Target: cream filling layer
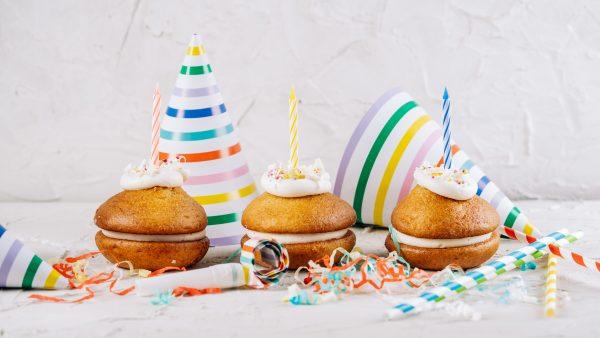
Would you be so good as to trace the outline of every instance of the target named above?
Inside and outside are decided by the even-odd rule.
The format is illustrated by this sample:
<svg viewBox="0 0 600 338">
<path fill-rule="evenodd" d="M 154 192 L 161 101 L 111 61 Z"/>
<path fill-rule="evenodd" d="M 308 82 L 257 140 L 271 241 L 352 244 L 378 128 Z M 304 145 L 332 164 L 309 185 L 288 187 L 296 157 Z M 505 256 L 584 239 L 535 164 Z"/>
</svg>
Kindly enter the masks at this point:
<svg viewBox="0 0 600 338">
<path fill-rule="evenodd" d="M 396 240 L 400 243 L 417 247 L 428 248 L 450 248 L 466 246 L 475 244 L 483 242 L 487 240 L 492 236 L 493 232 L 486 234 L 478 236 L 469 237 L 454 239 L 431 239 L 415 237 L 401 233 L 395 229 L 391 229 L 394 233 L 393 236 L 395 236 Z"/>
<path fill-rule="evenodd" d="M 296 244 L 337 239 L 344 237 L 349 230 L 350 229 L 344 229 L 336 231 L 320 233 L 304 234 L 269 233 L 263 232 L 259 232 L 247 229 L 247 234 L 249 238 L 256 239 L 261 239 L 274 240 L 281 244 Z"/>
<path fill-rule="evenodd" d="M 107 237 L 115 239 L 148 242 L 183 242 L 194 241 L 202 239 L 206 237 L 206 232 L 205 230 L 198 232 L 186 234 L 174 234 L 170 235 L 158 234 L 137 234 L 118 232 L 101 229 L 102 233 Z"/>
</svg>

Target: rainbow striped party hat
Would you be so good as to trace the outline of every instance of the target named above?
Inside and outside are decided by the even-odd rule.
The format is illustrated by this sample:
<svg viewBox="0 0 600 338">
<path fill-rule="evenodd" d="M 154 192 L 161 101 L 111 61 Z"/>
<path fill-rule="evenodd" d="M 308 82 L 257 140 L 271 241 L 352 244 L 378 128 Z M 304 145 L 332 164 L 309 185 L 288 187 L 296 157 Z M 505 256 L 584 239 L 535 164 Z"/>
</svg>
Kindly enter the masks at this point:
<svg viewBox="0 0 600 338">
<path fill-rule="evenodd" d="M 53 268 L 36 255 L 30 250 L 20 241 L 14 237 L 0 224 L 0 288 L 45 289 L 65 289 L 69 287 L 68 281 Z"/>
<path fill-rule="evenodd" d="M 398 202 L 408 194 L 414 185 L 413 174 L 415 168 L 425 162 L 441 165 L 443 149 L 441 128 L 422 107 L 417 104 L 410 95 L 396 87 L 386 93 L 376 101 L 359 123 L 348 142 L 339 167 L 333 192 L 354 206 L 360 223 L 388 227 L 392 212 Z M 540 234 L 523 213 L 513 203 L 457 145 L 452 145 L 452 168 L 468 169 L 478 184 L 477 194 L 491 204 L 497 211 L 503 224 L 527 234 Z"/>
<path fill-rule="evenodd" d="M 243 232 L 240 220 L 243 209 L 256 195 L 256 187 L 241 149 L 239 139 L 218 87 L 214 73 L 199 35 L 193 35 L 188 47 L 166 111 L 161 123 L 159 146 L 159 159 L 163 160 L 172 157 L 181 156 L 185 158 L 185 167 L 191 174 L 183 187 L 195 200 L 205 208 L 208 218 L 207 235 L 212 246 L 220 247 L 233 245 L 239 246 Z"/>
</svg>

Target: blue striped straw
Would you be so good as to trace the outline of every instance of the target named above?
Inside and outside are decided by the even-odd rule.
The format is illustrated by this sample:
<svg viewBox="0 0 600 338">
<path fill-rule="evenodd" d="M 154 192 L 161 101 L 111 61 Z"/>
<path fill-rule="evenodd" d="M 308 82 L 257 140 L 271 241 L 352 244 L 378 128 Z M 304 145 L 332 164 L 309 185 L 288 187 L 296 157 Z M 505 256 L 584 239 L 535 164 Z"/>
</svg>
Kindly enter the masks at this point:
<svg viewBox="0 0 600 338">
<path fill-rule="evenodd" d="M 454 280 L 449 280 L 436 287 L 423 292 L 417 297 L 410 299 L 403 303 L 398 304 L 387 312 L 388 319 L 398 318 L 424 309 L 427 304 L 436 303 L 454 296 L 509 271 L 519 267 L 526 263 L 544 255 L 542 251 L 547 248 L 548 244 L 556 242 L 557 245 L 566 245 L 580 238 L 582 234 L 580 233 L 569 235 L 567 229 L 563 229 L 543 237 L 536 241 L 526 246 L 488 263 L 476 269 L 471 270 L 466 274 Z"/>
<path fill-rule="evenodd" d="M 451 123 L 450 112 L 450 102 L 447 89 L 445 87 L 443 97 L 443 104 L 442 108 L 443 112 L 443 132 L 444 154 L 444 169 L 450 169 L 451 167 L 452 158 L 450 141 L 451 137 L 451 131 L 450 127 Z"/>
</svg>

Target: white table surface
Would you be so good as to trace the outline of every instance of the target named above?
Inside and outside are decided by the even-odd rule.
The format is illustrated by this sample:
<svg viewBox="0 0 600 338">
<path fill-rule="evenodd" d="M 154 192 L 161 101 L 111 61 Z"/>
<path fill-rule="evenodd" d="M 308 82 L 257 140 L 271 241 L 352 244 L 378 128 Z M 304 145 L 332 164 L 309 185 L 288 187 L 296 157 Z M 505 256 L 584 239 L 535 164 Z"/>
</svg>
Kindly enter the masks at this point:
<svg viewBox="0 0 600 338">
<path fill-rule="evenodd" d="M 507 305 L 490 296 L 467 294 L 460 299 L 472 310 L 481 314 L 481 319 L 476 321 L 454 316 L 443 310 L 431 311 L 397 321 L 385 321 L 384 313 L 393 303 L 408 293 L 393 296 L 370 293 L 350 295 L 339 301 L 313 306 L 293 306 L 282 301 L 286 293 L 285 288 L 264 291 L 240 289 L 228 290 L 221 294 L 182 299 L 167 306 L 150 305 L 149 299 L 131 295 L 121 297 L 100 292 L 92 301 L 81 304 L 53 304 L 32 302 L 26 298 L 32 291 L 0 290 L 0 337 L 94 337 L 115 336 L 138 337 L 163 336 L 226 337 L 270 337 L 277 333 L 283 337 L 299 336 L 308 337 L 334 336 L 363 337 L 385 336 L 412 337 L 495 337 L 600 337 L 598 305 L 600 300 L 600 273 L 588 272 L 566 263 L 559 262 L 558 271 L 559 305 L 557 318 L 551 319 L 542 317 L 542 304 L 512 300 Z M 44 258 L 48 259 L 61 256 L 67 250 L 78 252 L 95 249 L 93 238 L 95 231 L 91 219 L 97 204 L 87 203 L 0 203 L 0 222 Z M 519 205 L 541 229 L 551 231 L 564 227 L 585 231 L 586 236 L 572 246 L 577 250 L 592 257 L 600 256 L 600 201 L 574 202 L 522 201 Z M 543 294 L 544 263 L 540 261 L 540 267 L 532 271 L 507 273 L 505 278 L 522 276 L 530 296 L 540 300 Z M 382 255 L 386 253 L 383 245 L 384 231 L 365 232 L 357 228 L 358 245 L 366 251 Z M 498 254 L 517 248 L 520 244 L 504 239 Z M 218 262 L 223 253 L 211 252 L 202 265 Z M 66 291 L 50 291 L 49 295 L 63 296 Z M 289 276 L 284 280 L 289 284 L 293 278 Z"/>
</svg>

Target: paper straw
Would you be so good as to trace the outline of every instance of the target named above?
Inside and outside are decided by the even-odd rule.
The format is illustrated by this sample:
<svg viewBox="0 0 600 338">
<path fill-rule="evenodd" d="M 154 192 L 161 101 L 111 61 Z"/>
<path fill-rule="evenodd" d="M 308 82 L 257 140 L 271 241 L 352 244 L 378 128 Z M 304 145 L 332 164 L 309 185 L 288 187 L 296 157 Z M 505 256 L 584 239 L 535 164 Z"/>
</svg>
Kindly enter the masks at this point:
<svg viewBox="0 0 600 338">
<path fill-rule="evenodd" d="M 450 106 L 450 102 L 447 90 L 445 87 L 443 97 L 443 104 L 442 108 L 443 112 L 443 134 L 444 156 L 444 169 L 450 169 L 452 164 L 452 158 L 450 141 L 451 137 L 451 127 Z"/>
<path fill-rule="evenodd" d="M 295 91 L 295 87 L 292 87 L 290 92 L 289 101 L 289 123 L 290 139 L 289 143 L 290 151 L 290 164 L 292 168 L 296 169 L 298 166 L 298 149 L 299 145 L 298 138 L 298 117 L 297 106 L 298 102 Z"/>
<path fill-rule="evenodd" d="M 157 83 L 154 91 L 152 111 L 152 127 L 151 150 L 151 164 L 159 164 L 159 153 L 158 149 L 160 126 L 159 122 L 160 118 L 160 111 L 161 97 L 159 88 L 159 84 Z"/>
<path fill-rule="evenodd" d="M 136 280 L 137 294 L 141 296 L 151 296 L 174 289 L 181 286 L 190 287 L 198 289 L 217 288 L 231 288 L 245 286 L 250 286 L 256 288 L 265 288 L 278 283 L 282 275 L 286 272 L 289 265 L 289 257 L 286 249 L 276 242 L 268 240 L 258 240 L 250 239 L 243 244 L 240 263 L 230 263 L 217 265 L 206 268 L 166 274 L 160 276 Z"/>
<path fill-rule="evenodd" d="M 548 247 L 549 251 L 555 255 L 562 258 L 568 262 L 574 263 L 579 266 L 585 268 L 590 269 L 593 271 L 600 272 L 600 261 L 586 257 L 580 254 L 553 244 L 550 244 Z M 521 232 L 511 228 L 505 227 L 499 227 L 500 232 L 510 238 L 517 240 L 524 243 L 530 243 L 536 241 L 537 239 L 531 235 L 527 235 Z"/>
<path fill-rule="evenodd" d="M 545 289 L 544 312 L 546 317 L 554 317 L 556 312 L 556 290 L 557 292 L 556 285 L 557 281 L 556 270 L 557 260 L 556 256 L 551 253 L 548 256 L 547 268 Z"/>
<path fill-rule="evenodd" d="M 568 230 L 564 229 L 544 237 L 533 243 L 512 252 L 507 255 L 488 263 L 481 267 L 470 271 L 465 275 L 453 280 L 449 280 L 439 286 L 424 292 L 417 297 L 410 300 L 405 303 L 398 304 L 393 308 L 387 311 L 387 315 L 388 319 L 398 318 L 422 309 L 427 303 L 438 302 L 456 295 L 508 271 L 512 270 L 545 254 L 539 250 L 546 248 L 549 243 L 557 242 L 557 244 L 565 245 L 575 241 L 580 237 L 581 233 L 568 235 Z"/>
</svg>

